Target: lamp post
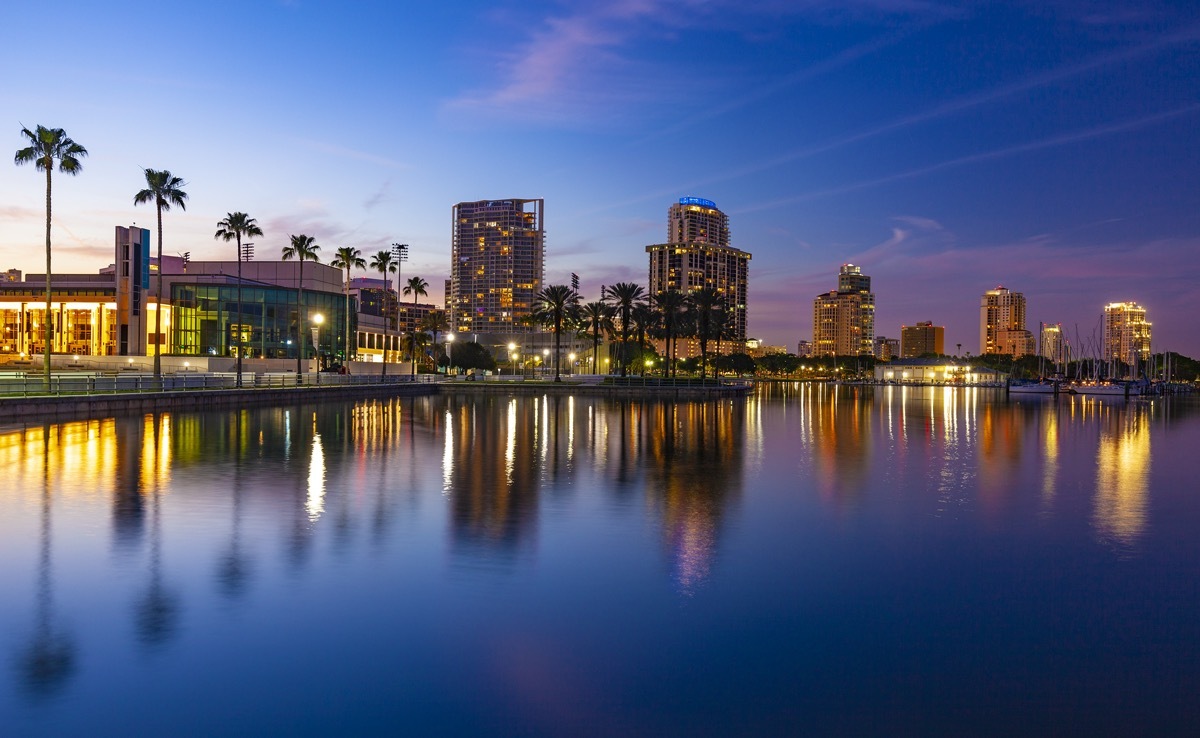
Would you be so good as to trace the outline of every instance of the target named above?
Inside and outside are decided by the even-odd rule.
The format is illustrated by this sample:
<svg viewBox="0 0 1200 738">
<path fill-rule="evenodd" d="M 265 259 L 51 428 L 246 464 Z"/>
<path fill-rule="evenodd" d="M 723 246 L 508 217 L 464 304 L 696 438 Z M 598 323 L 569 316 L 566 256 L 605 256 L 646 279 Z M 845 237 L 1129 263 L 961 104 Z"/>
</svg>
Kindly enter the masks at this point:
<svg viewBox="0 0 1200 738">
<path fill-rule="evenodd" d="M 576 354 L 572 352 L 568 356 L 570 367 L 570 372 L 573 376 L 576 357 Z"/>
<path fill-rule="evenodd" d="M 453 343 L 455 339 L 455 335 L 452 333 L 446 333 L 446 345 L 448 364 L 447 371 L 455 376 L 457 374 L 453 372 L 452 349 Z"/>
<path fill-rule="evenodd" d="M 517 355 L 516 351 L 517 347 L 515 343 L 509 342 L 508 347 L 510 357 L 512 374 L 515 378 L 516 372 L 516 365 Z"/>
<path fill-rule="evenodd" d="M 543 378 L 546 373 L 546 367 L 548 363 L 549 352 L 550 353 L 549 349 L 543 349 L 542 354 L 543 354 L 542 369 Z"/>
<path fill-rule="evenodd" d="M 319 336 L 320 328 L 324 321 L 323 314 L 318 313 L 311 316 L 311 331 L 314 350 L 314 371 L 319 372 L 320 366 Z"/>
</svg>

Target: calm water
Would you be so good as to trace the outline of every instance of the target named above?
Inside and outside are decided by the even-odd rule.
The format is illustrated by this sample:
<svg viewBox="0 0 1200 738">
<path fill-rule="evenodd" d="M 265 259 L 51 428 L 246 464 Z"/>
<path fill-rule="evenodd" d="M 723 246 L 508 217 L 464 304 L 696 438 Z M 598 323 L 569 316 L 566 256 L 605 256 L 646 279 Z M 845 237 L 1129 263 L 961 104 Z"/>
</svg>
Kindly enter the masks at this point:
<svg viewBox="0 0 1200 738">
<path fill-rule="evenodd" d="M 427 734 L 1157 734 L 1200 730 L 1200 402 L 1184 400 L 1006 399 L 988 391 L 779 385 L 746 400 L 673 404 L 576 398 L 428 398 L 137 417 L 0 428 L 0 735 Z"/>
</svg>

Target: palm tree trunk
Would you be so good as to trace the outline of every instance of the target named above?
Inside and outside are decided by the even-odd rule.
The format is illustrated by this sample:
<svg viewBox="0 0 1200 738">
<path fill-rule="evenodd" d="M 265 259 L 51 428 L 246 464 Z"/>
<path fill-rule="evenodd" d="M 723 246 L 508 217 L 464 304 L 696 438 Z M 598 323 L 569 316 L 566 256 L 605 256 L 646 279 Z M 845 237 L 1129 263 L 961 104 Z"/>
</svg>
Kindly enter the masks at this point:
<svg viewBox="0 0 1200 738">
<path fill-rule="evenodd" d="M 242 363 L 244 350 L 242 343 L 242 329 L 241 324 L 243 308 L 242 303 L 242 259 L 241 232 L 236 233 L 237 245 L 237 277 L 238 281 L 237 294 L 237 298 L 238 310 L 237 314 L 238 326 L 237 330 L 236 385 L 238 388 L 242 388 Z"/>
<path fill-rule="evenodd" d="M 349 345 L 349 341 L 350 337 L 349 332 L 350 324 L 349 311 L 350 305 L 348 292 L 350 275 L 350 266 L 346 266 L 346 277 L 344 285 L 344 295 L 345 299 L 344 316 L 344 339 L 343 343 L 344 347 L 343 364 L 343 368 L 348 369 L 348 364 L 350 360 Z"/>
<path fill-rule="evenodd" d="M 303 290 L 302 286 L 303 282 L 303 263 L 304 259 L 301 255 L 299 262 L 298 291 L 297 318 L 297 347 L 296 366 L 297 384 L 301 383 L 301 368 L 304 344 L 303 337 Z"/>
<path fill-rule="evenodd" d="M 561 315 L 556 315 L 555 336 L 555 382 L 561 382 L 559 361 L 560 351 L 560 341 L 562 321 Z"/>
<path fill-rule="evenodd" d="M 44 373 L 46 389 L 49 392 L 51 379 L 51 349 L 53 337 L 53 331 L 51 309 L 51 236 L 52 168 L 49 162 L 46 167 L 46 232 L 45 247 L 46 255 L 45 293 L 46 306 L 44 320 Z"/>
<path fill-rule="evenodd" d="M 163 308 L 162 299 L 163 270 L 162 253 L 162 204 L 160 199 L 157 203 L 157 244 L 158 274 L 155 319 L 155 342 L 154 373 L 156 381 L 161 389 L 161 351 L 162 347 L 161 336 L 161 317 Z"/>
</svg>

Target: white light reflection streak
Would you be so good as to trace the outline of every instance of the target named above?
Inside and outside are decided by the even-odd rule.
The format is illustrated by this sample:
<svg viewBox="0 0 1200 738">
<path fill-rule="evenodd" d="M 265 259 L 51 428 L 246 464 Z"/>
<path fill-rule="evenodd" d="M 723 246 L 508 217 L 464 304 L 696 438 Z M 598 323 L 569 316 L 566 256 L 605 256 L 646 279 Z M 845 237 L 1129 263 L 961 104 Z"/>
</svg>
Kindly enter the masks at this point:
<svg viewBox="0 0 1200 738">
<path fill-rule="evenodd" d="M 515 441 L 516 423 L 517 419 L 516 414 L 516 400 L 512 398 L 509 402 L 507 414 L 507 431 L 505 455 L 506 480 L 510 486 L 513 482 L 513 475 L 515 463 Z"/>
<path fill-rule="evenodd" d="M 575 406 L 574 395 L 568 397 L 568 418 L 567 422 L 568 426 L 567 453 L 567 458 L 568 462 L 573 461 L 573 452 L 575 440 L 574 436 L 575 414 Z"/>
<path fill-rule="evenodd" d="M 451 491 L 453 467 L 454 463 L 453 454 L 453 416 L 450 410 L 446 410 L 445 419 L 443 461 L 443 495 L 448 497 Z"/>
<path fill-rule="evenodd" d="M 324 511 L 325 481 L 325 463 L 322 445 L 319 433 L 314 433 L 308 480 L 308 491 L 306 503 L 306 511 L 310 521 L 315 522 Z"/>
</svg>

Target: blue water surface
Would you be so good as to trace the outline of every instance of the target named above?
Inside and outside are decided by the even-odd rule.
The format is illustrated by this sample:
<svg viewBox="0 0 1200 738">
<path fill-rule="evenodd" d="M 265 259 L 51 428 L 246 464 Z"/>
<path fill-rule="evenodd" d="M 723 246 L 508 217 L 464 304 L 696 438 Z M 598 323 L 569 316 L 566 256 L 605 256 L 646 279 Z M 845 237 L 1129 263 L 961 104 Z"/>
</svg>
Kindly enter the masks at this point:
<svg viewBox="0 0 1200 738">
<path fill-rule="evenodd" d="M 0 735 L 981 735 L 1200 734 L 1200 403 L 1195 399 L 1006 398 L 995 390 L 778 384 L 740 400 L 669 402 L 569 396 L 438 396 L 175 414 L 0 426 Z"/>
</svg>

